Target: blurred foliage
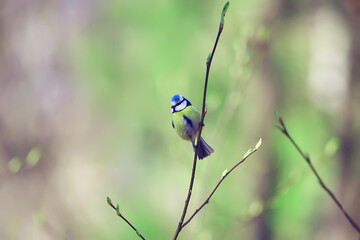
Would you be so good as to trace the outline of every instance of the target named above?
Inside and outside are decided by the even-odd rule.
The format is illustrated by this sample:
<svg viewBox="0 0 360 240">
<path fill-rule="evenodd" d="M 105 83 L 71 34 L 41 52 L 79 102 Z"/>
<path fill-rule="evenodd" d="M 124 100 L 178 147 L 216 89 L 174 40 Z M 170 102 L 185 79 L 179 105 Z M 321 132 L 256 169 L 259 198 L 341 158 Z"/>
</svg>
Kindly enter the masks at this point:
<svg viewBox="0 0 360 240">
<path fill-rule="evenodd" d="M 171 127 L 170 99 L 175 94 L 182 94 L 201 109 L 207 55 L 213 47 L 224 2 L 214 1 L 68 1 L 33 1 L 0 3 L 0 31 L 2 38 L 0 42 L 0 213 L 0 239 L 139 239 L 105 202 L 108 195 L 121 211 L 147 239 L 170 239 L 177 227 L 189 183 L 193 153 L 191 144 L 180 139 Z M 274 126 L 274 112 L 281 114 L 296 141 L 311 157 L 320 174 L 354 217 L 360 223 L 359 200 L 359 151 L 357 147 L 360 129 L 359 118 L 359 88 L 350 70 L 355 60 L 351 58 L 354 30 L 341 5 L 332 2 L 237 0 L 231 2 L 226 16 L 224 29 L 211 67 L 207 100 L 208 109 L 203 136 L 216 151 L 211 157 L 199 163 L 189 213 L 193 212 L 209 194 L 225 169 L 230 169 L 261 136 L 263 140 L 261 149 L 229 176 L 206 207 L 181 233 L 179 239 L 354 239 L 356 234 L 320 187 L 295 149 Z M 341 30 L 322 32 L 322 24 L 340 26 Z M 319 42 L 322 36 L 336 37 L 337 41 Z"/>
</svg>

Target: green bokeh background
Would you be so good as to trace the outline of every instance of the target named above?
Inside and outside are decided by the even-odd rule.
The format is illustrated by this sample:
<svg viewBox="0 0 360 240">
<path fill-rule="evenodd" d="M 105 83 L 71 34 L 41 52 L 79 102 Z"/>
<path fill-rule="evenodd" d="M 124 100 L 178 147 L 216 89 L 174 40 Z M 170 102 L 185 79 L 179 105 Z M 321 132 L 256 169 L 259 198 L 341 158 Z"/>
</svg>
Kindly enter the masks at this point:
<svg viewBox="0 0 360 240">
<path fill-rule="evenodd" d="M 120 206 L 120 212 L 131 221 L 147 239 L 171 239 L 181 214 L 190 179 L 193 155 L 191 144 L 180 139 L 171 127 L 170 99 L 175 94 L 182 94 L 201 109 L 207 55 L 212 49 L 217 32 L 221 10 L 225 2 L 217 1 L 80 1 L 31 1 L 21 2 L 4 1 L 0 5 L 0 239 L 139 239 L 131 229 L 106 203 L 107 196 Z M 359 19 L 350 0 L 343 4 L 326 1 L 299 1 L 233 0 L 225 19 L 225 27 L 212 63 L 207 96 L 208 109 L 203 136 L 216 151 L 212 156 L 199 162 L 189 212 L 193 212 L 205 199 L 219 180 L 224 169 L 229 169 L 263 137 L 262 147 L 226 179 L 208 204 L 180 234 L 179 239 L 215 240 L 220 239 L 356 239 L 357 235 L 329 197 L 321 188 L 301 157 L 287 139 L 275 128 L 274 111 L 282 116 L 292 136 L 312 160 L 319 173 L 356 221 L 360 223 L 359 132 L 359 54 Z"/>
</svg>

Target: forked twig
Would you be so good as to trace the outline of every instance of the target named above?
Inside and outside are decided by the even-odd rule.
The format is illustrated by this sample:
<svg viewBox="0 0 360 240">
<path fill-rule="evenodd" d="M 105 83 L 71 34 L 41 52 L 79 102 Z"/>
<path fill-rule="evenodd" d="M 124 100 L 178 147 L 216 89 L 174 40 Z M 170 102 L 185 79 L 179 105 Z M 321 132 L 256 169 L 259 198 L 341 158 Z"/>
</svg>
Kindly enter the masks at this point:
<svg viewBox="0 0 360 240">
<path fill-rule="evenodd" d="M 224 7 L 221 14 L 221 19 L 219 28 L 215 43 L 212 51 L 208 56 L 206 63 L 207 68 L 206 71 L 204 90 L 203 99 L 202 109 L 201 122 L 204 123 L 205 113 L 205 108 L 206 96 L 208 81 L 209 74 L 212 60 L 218 43 L 219 38 L 222 32 L 224 24 L 224 17 L 229 5 L 229 2 L 227 2 Z M 174 235 L 173 240 L 177 239 L 178 236 L 181 230 L 182 230 L 183 222 L 185 218 L 190 200 L 192 192 L 195 176 L 197 161 L 198 151 L 198 147 L 196 147 L 195 150 L 191 178 L 188 193 L 185 202 L 182 214 L 180 219 L 176 230 Z M 199 130 L 197 138 L 197 145 L 198 143 L 202 132 L 203 124 L 200 124 Z"/>
<path fill-rule="evenodd" d="M 249 149 L 249 150 L 237 164 L 232 167 L 228 172 L 227 168 L 223 173 L 219 181 L 215 187 L 207 198 L 202 204 L 200 207 L 195 210 L 195 211 L 189 218 L 184 224 L 183 222 L 182 228 L 184 228 L 203 207 L 208 204 L 211 198 L 217 189 L 226 177 L 236 168 L 241 164 L 251 155 L 257 151 L 260 147 L 262 143 L 262 139 L 261 138 L 253 150 Z"/>
<path fill-rule="evenodd" d="M 349 222 L 356 231 L 360 234 L 360 228 L 358 224 L 353 220 L 346 210 L 345 210 L 340 202 L 329 188 L 327 187 L 322 179 L 316 170 L 311 161 L 309 156 L 305 155 L 303 152 L 290 135 L 285 125 L 283 120 L 280 116 L 277 120 L 280 125 L 277 125 L 277 127 L 290 141 L 291 142 L 302 157 L 307 163 L 312 171 L 316 177 L 318 181 L 321 186 L 327 193 L 335 203 Z"/>
</svg>

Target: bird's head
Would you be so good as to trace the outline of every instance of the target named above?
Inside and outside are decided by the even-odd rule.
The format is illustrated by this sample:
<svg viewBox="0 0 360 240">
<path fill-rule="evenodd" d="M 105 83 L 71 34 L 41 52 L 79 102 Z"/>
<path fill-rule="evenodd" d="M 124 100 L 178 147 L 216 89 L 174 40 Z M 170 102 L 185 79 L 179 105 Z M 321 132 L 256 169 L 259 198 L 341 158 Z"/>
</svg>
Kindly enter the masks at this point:
<svg viewBox="0 0 360 240">
<path fill-rule="evenodd" d="M 185 98 L 181 95 L 174 95 L 171 100 L 171 105 L 172 113 L 181 111 L 186 108 L 186 107 L 191 105 L 191 103 Z"/>
</svg>

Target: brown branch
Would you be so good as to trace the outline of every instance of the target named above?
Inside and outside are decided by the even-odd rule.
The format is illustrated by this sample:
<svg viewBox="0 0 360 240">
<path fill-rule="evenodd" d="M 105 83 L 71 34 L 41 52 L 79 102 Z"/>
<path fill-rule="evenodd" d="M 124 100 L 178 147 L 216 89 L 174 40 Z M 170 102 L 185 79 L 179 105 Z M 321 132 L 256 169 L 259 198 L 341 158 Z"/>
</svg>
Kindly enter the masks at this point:
<svg viewBox="0 0 360 240">
<path fill-rule="evenodd" d="M 222 176 L 217 184 L 213 190 L 207 198 L 202 204 L 199 208 L 197 208 L 193 214 L 191 216 L 182 226 L 183 229 L 197 214 L 204 206 L 208 204 L 211 198 L 217 189 L 223 181 L 230 173 L 247 159 L 247 158 L 258 150 L 261 144 L 261 139 L 254 149 L 248 151 L 240 161 L 229 170 L 230 171 L 225 170 Z"/>
<path fill-rule="evenodd" d="M 185 218 L 190 200 L 192 192 L 194 182 L 195 178 L 196 169 L 198 153 L 198 143 L 201 137 L 202 129 L 204 124 L 200 124 L 199 130 L 197 138 L 197 143 L 194 155 L 193 165 L 190 183 L 188 193 L 185 202 L 182 214 L 180 219 L 176 230 L 174 235 L 173 240 L 176 240 L 179 234 L 182 229 L 183 222 Z M 209 55 L 206 62 L 207 67 L 206 72 L 204 89 L 203 100 L 202 108 L 201 123 L 204 123 L 205 113 L 205 106 L 207 89 L 208 81 L 209 74 L 212 60 L 218 43 L 219 38 L 222 32 L 224 24 L 224 17 L 226 12 L 229 5 L 229 2 L 227 2 L 224 7 L 222 11 L 220 24 L 218 32 L 214 46 L 212 51 Z"/>
<path fill-rule="evenodd" d="M 116 211 L 117 215 L 123 219 L 136 233 L 141 239 L 145 240 L 145 239 L 135 227 L 119 212 L 119 206 L 118 204 L 116 208 L 112 203 L 110 198 L 108 197 L 107 196 L 107 201 L 110 206 Z"/>
<path fill-rule="evenodd" d="M 279 124 L 277 127 L 290 141 L 291 142 L 302 157 L 307 163 L 312 171 L 316 177 L 318 181 L 321 186 L 327 193 L 335 203 L 349 222 L 356 231 L 360 234 L 360 229 L 359 225 L 355 222 L 343 207 L 339 200 L 336 197 L 331 190 L 327 187 L 322 179 L 316 170 L 311 161 L 309 156 L 305 155 L 303 152 L 290 135 L 285 126 L 283 119 L 280 116 L 278 119 Z"/>
</svg>

